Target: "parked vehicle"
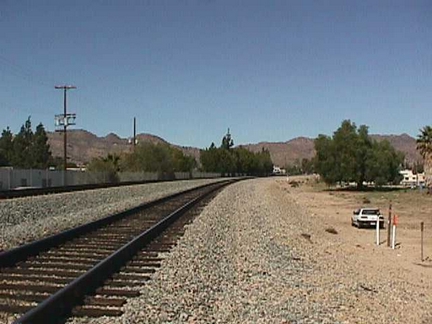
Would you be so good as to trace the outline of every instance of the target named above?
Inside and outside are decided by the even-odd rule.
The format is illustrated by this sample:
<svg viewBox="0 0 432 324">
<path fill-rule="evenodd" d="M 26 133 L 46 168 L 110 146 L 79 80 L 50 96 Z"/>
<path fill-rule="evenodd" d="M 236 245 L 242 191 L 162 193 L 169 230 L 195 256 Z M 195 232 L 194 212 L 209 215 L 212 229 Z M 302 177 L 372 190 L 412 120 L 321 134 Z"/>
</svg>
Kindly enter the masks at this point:
<svg viewBox="0 0 432 324">
<path fill-rule="evenodd" d="M 354 211 L 352 216 L 351 221 L 352 226 L 356 226 L 359 228 L 376 226 L 378 220 L 379 223 L 379 227 L 384 229 L 384 216 L 380 214 L 380 210 L 377 208 L 361 208 Z"/>
</svg>

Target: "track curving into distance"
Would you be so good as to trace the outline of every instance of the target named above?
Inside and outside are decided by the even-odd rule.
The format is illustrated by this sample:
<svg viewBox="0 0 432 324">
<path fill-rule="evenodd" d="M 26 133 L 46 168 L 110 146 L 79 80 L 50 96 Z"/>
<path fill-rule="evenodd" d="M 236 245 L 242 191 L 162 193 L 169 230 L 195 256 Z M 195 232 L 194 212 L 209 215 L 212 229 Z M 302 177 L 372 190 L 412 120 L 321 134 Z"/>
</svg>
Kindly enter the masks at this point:
<svg viewBox="0 0 432 324">
<path fill-rule="evenodd" d="M 225 181 L 198 187 L 157 200 L 111 216 L 6 252 L 0 253 L 0 318 L 16 319 L 15 323 L 56 323 L 63 322 L 67 316 L 96 316 L 109 315 L 114 316 L 122 314 L 121 308 L 127 298 L 139 295 L 136 288 L 143 285 L 160 264 L 159 252 L 168 252 L 182 233 L 184 224 L 191 220 L 181 215 L 191 215 L 190 211 L 219 190 L 234 181 Z"/>
</svg>

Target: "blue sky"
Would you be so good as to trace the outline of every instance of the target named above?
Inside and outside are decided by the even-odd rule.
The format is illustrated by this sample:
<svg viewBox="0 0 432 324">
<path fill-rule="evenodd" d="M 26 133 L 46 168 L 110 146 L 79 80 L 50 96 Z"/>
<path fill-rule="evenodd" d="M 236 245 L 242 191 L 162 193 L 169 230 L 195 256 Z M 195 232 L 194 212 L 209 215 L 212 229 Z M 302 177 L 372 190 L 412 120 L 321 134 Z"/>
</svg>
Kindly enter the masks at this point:
<svg viewBox="0 0 432 324">
<path fill-rule="evenodd" d="M 63 112 L 63 93 L 53 87 L 59 84 L 72 84 L 78 88 L 68 92 L 68 111 L 77 113 L 76 128 L 82 128 L 101 136 L 113 132 L 124 138 L 132 135 L 133 116 L 137 118 L 138 132 L 157 135 L 175 144 L 205 148 L 212 142 L 219 144 L 227 128 L 231 129 L 235 144 L 255 143 L 261 141 L 285 141 L 298 136 L 316 137 L 320 133 L 331 135 L 344 118 L 370 126 L 370 133 L 418 135 L 420 127 L 432 124 L 432 1 L 252 1 L 223 0 L 219 1 L 106 1 L 94 0 L 61 1 L 0 0 L 0 129 L 9 126 L 16 133 L 30 114 L 34 125 L 40 122 L 50 131 L 54 130 L 54 115 Z"/>
</svg>

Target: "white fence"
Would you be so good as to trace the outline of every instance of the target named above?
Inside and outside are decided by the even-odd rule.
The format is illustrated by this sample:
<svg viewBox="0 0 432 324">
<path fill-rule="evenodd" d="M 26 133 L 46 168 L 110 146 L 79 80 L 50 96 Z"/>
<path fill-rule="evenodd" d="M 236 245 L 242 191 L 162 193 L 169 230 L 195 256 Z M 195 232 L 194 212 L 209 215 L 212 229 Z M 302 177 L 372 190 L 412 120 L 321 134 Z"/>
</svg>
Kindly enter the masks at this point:
<svg viewBox="0 0 432 324">
<path fill-rule="evenodd" d="M 74 185 L 93 184 L 117 182 L 142 181 L 150 181 L 174 179 L 179 180 L 206 178 L 216 178 L 222 176 L 218 173 L 204 173 L 200 172 L 182 173 L 175 173 L 169 176 L 161 174 L 148 172 L 141 172 L 137 173 L 129 172 L 118 173 L 115 182 L 108 173 L 98 172 L 76 171 L 68 170 L 66 173 L 66 183 L 70 186 Z M 63 177 L 64 171 L 43 170 L 29 169 L 15 169 L 7 167 L 0 169 L 0 190 L 9 190 L 24 187 L 34 187 L 39 188 L 63 186 Z"/>
</svg>

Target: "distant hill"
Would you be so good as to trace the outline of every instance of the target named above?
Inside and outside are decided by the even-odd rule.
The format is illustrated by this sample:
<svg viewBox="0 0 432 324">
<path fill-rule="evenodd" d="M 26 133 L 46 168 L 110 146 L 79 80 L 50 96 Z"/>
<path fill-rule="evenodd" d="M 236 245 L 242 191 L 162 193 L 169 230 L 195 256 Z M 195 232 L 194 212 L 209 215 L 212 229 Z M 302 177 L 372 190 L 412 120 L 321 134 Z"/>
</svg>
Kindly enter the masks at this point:
<svg viewBox="0 0 432 324">
<path fill-rule="evenodd" d="M 126 139 L 120 138 L 117 134 L 111 133 L 104 137 L 99 137 L 85 130 L 71 130 L 67 132 L 68 152 L 69 161 L 79 164 L 88 163 L 92 158 L 99 157 L 103 157 L 110 153 L 114 153 L 119 154 L 123 152 L 130 152 L 132 148 L 132 144 Z M 298 137 L 285 142 L 262 142 L 255 144 L 240 145 L 254 152 L 259 152 L 264 148 L 269 150 L 274 164 L 279 166 L 283 166 L 296 163 L 305 158 L 311 159 L 315 154 L 313 139 L 304 137 Z M 419 161 L 423 160 L 417 152 L 415 139 L 405 133 L 401 135 L 371 135 L 371 137 L 379 141 L 386 139 L 393 145 L 395 149 L 405 153 L 408 162 Z M 187 155 L 192 156 L 199 161 L 200 149 L 193 147 L 185 147 L 172 144 L 157 136 L 149 134 L 137 134 L 138 142 L 166 143 L 181 150 Z M 63 133 L 52 133 L 48 132 L 48 136 L 53 156 L 63 157 Z"/>
<path fill-rule="evenodd" d="M 130 143 L 128 139 L 124 139 L 113 133 L 111 133 L 104 137 L 99 137 L 85 130 L 71 130 L 67 132 L 67 152 L 69 161 L 79 164 L 84 164 L 97 157 L 104 157 L 108 154 L 118 154 L 132 151 L 132 143 Z M 137 139 L 138 143 L 148 142 L 155 143 L 163 143 L 171 145 L 182 150 L 186 154 L 199 160 L 199 149 L 190 147 L 184 147 L 171 144 L 167 142 L 163 139 L 157 136 L 149 134 L 138 134 Z M 48 132 L 48 136 L 49 142 L 53 156 L 63 157 L 63 133 L 57 132 Z"/>
<path fill-rule="evenodd" d="M 415 161 L 423 161 L 423 159 L 416 149 L 416 139 L 405 133 L 401 135 L 372 135 L 370 136 L 378 141 L 387 139 L 393 147 L 397 150 L 405 153 L 405 157 L 407 162 L 411 163 Z"/>
<path fill-rule="evenodd" d="M 297 138 L 290 140 L 286 142 L 261 142 L 256 144 L 252 144 L 242 145 L 244 147 L 253 152 L 259 152 L 263 149 L 267 149 L 270 153 L 273 163 L 278 166 L 282 167 L 289 164 L 294 164 L 301 161 L 304 158 L 311 159 L 315 154 L 313 139 L 308 138 L 304 137 L 297 137 Z"/>
<path fill-rule="evenodd" d="M 299 162 L 304 158 L 311 159 L 315 154 L 313 139 L 302 137 L 298 137 L 286 142 L 273 143 L 269 142 L 262 142 L 255 144 L 242 145 L 246 148 L 254 152 L 257 152 L 264 148 L 268 149 L 271 155 L 274 164 L 280 166 L 284 166 L 288 164 L 295 164 Z M 411 163 L 415 161 L 422 161 L 422 158 L 416 150 L 416 140 L 412 137 L 406 134 L 398 135 L 380 135 L 372 134 L 371 137 L 377 141 L 388 140 L 395 149 L 404 153 L 407 162 Z"/>
</svg>

